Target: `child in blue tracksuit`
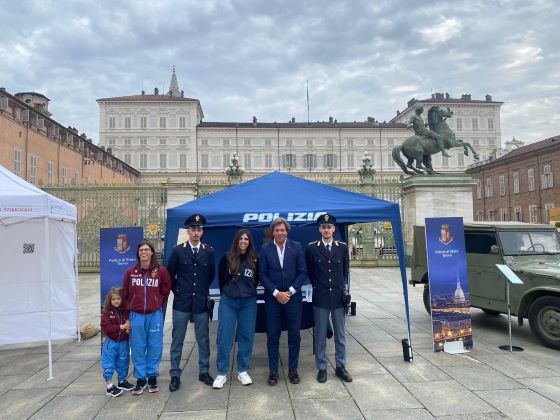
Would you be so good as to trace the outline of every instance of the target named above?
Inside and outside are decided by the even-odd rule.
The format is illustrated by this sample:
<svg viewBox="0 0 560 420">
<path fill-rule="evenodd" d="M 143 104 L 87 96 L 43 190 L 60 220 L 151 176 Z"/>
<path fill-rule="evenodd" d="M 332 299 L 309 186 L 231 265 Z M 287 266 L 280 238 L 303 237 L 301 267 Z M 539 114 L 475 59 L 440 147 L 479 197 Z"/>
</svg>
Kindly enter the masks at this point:
<svg viewBox="0 0 560 420">
<path fill-rule="evenodd" d="M 103 344 L 101 364 L 103 369 L 103 374 L 107 387 L 106 396 L 117 397 L 122 394 L 123 390 L 131 391 L 135 387 L 127 381 L 129 363 L 130 359 L 129 352 L 129 344 L 130 322 L 128 318 L 128 311 L 124 309 L 123 300 L 123 289 L 118 287 L 112 287 L 107 294 L 101 319 L 101 327 L 106 336 Z M 118 380 L 118 386 L 113 385 L 112 378 L 116 369 Z"/>
</svg>

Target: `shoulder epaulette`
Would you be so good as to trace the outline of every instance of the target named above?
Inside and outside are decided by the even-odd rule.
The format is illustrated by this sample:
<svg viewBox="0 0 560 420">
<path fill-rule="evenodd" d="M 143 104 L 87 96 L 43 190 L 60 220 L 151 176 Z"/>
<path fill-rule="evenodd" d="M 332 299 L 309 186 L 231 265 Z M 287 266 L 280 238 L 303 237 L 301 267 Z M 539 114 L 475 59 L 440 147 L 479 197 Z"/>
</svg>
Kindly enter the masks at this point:
<svg viewBox="0 0 560 420">
<path fill-rule="evenodd" d="M 339 240 L 335 241 L 337 247 L 338 246 L 340 245 L 338 244 L 346 245 L 346 243 L 342 241 L 337 241 Z"/>
</svg>

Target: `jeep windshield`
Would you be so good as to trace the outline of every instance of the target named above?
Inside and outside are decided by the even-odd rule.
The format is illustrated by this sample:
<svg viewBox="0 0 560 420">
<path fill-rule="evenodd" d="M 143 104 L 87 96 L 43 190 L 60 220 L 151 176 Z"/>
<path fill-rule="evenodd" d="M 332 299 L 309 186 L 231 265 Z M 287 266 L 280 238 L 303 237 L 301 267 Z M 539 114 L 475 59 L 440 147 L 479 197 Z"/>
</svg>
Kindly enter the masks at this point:
<svg viewBox="0 0 560 420">
<path fill-rule="evenodd" d="M 554 230 L 541 230 L 529 231 L 526 230 L 522 231 L 499 231 L 498 233 L 503 251 L 503 255 L 517 256 L 526 255 L 549 255 L 560 254 L 560 243 L 557 235 Z"/>
</svg>

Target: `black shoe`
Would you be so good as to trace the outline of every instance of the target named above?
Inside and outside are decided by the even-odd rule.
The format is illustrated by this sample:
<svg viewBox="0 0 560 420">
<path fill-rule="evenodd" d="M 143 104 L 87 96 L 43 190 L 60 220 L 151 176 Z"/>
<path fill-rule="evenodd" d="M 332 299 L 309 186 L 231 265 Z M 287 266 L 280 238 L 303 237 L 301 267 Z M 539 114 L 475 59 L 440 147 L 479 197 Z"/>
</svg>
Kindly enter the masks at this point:
<svg viewBox="0 0 560 420">
<path fill-rule="evenodd" d="M 130 384 L 127 380 L 122 381 L 118 382 L 118 386 L 117 387 L 121 389 L 126 391 L 130 391 L 134 389 L 134 385 Z"/>
<path fill-rule="evenodd" d="M 121 389 L 120 389 L 113 384 L 110 388 L 107 388 L 106 393 L 107 396 L 113 397 L 117 397 L 121 395 L 124 391 Z"/>
<path fill-rule="evenodd" d="M 267 381 L 268 385 L 273 386 L 277 385 L 278 381 L 278 373 L 276 372 L 271 372 L 269 375 L 268 379 Z"/>
<path fill-rule="evenodd" d="M 171 379 L 171 381 L 169 385 L 169 390 L 170 392 L 174 392 L 180 388 L 180 384 L 181 384 L 180 378 L 176 376 L 172 376 Z"/>
<path fill-rule="evenodd" d="M 208 372 L 204 373 L 200 373 L 199 376 L 199 381 L 204 382 L 206 385 L 211 386 L 213 385 L 214 380 L 215 379 L 211 377 Z"/>
<path fill-rule="evenodd" d="M 300 379 L 298 374 L 297 369 L 289 369 L 288 376 L 290 383 L 294 384 L 298 384 L 300 383 Z"/>
<path fill-rule="evenodd" d="M 336 367 L 336 368 L 335 372 L 337 377 L 346 382 L 352 382 L 352 378 L 351 376 L 344 367 Z"/>
<path fill-rule="evenodd" d="M 147 387 L 146 379 L 138 379 L 136 385 L 132 391 L 132 395 L 139 395 L 143 393 L 143 392 Z"/>
<path fill-rule="evenodd" d="M 159 386 L 157 382 L 157 378 L 154 376 L 150 377 L 148 377 L 148 391 L 151 393 L 157 393 L 159 390 Z"/>
<path fill-rule="evenodd" d="M 327 380 L 327 371 L 325 370 L 319 370 L 317 376 L 317 381 L 320 383 L 325 383 Z"/>
</svg>

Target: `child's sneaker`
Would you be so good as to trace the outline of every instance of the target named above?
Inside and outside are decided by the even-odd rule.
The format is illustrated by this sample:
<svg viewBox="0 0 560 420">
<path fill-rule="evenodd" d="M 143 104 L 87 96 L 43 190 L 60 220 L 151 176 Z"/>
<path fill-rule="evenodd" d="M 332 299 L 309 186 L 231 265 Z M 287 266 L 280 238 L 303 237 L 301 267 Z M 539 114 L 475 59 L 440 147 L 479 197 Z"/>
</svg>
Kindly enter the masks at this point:
<svg viewBox="0 0 560 420">
<path fill-rule="evenodd" d="M 134 389 L 136 387 L 130 383 L 126 380 L 119 382 L 118 383 L 117 387 L 121 389 L 121 390 L 130 391 Z"/>
<path fill-rule="evenodd" d="M 132 395 L 139 395 L 143 393 L 143 392 L 147 387 L 146 379 L 138 379 L 136 386 L 134 387 L 132 391 Z"/>
<path fill-rule="evenodd" d="M 159 390 L 159 386 L 157 382 L 157 378 L 155 376 L 153 377 L 149 377 L 148 380 L 148 389 L 150 393 L 157 393 Z"/>
<path fill-rule="evenodd" d="M 113 384 L 112 384 L 110 388 L 107 388 L 106 393 L 107 396 L 113 397 L 117 397 L 121 395 L 124 391 L 121 389 L 120 389 Z"/>
</svg>

